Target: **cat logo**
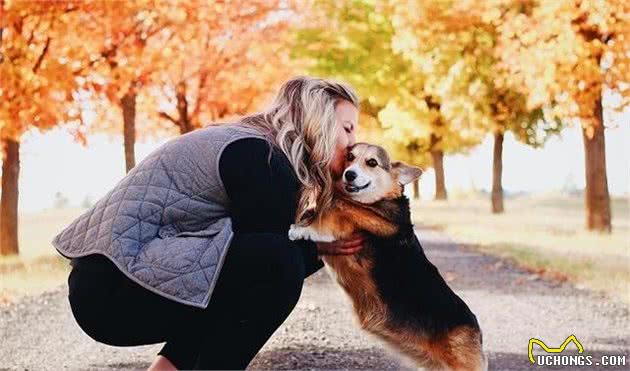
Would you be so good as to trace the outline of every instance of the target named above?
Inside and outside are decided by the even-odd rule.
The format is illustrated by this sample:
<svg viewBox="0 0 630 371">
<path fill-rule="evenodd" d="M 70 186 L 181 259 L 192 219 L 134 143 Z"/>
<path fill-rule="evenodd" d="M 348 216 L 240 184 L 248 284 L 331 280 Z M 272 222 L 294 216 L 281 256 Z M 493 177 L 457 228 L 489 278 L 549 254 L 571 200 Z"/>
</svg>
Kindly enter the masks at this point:
<svg viewBox="0 0 630 371">
<path fill-rule="evenodd" d="M 569 343 L 572 342 L 576 345 L 579 354 L 581 354 L 585 351 L 582 345 L 574 335 L 570 335 L 561 345 L 560 347 L 556 348 L 551 348 L 547 346 L 544 342 L 540 340 L 535 338 L 530 338 L 528 346 L 528 351 L 529 359 L 532 364 L 536 364 L 533 354 L 533 348 L 534 344 L 538 344 L 545 352 L 550 353 L 559 353 L 563 352 Z"/>
</svg>

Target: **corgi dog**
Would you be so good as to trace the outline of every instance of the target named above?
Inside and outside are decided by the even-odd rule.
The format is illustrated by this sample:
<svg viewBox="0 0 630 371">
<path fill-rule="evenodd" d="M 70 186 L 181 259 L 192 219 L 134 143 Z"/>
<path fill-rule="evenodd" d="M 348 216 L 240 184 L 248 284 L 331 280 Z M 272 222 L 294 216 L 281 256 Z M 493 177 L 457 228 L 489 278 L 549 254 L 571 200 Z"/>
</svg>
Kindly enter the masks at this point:
<svg viewBox="0 0 630 371">
<path fill-rule="evenodd" d="M 290 240 L 305 239 L 326 242 L 349 238 L 354 232 L 361 232 L 366 236 L 362 249 L 354 255 L 322 255 L 327 270 L 349 297 L 358 323 L 361 328 L 374 335 L 408 361 L 421 368 L 432 370 L 487 370 L 487 361 L 482 349 L 482 334 L 476 317 L 462 299 L 451 290 L 437 269 L 427 258 L 415 234 L 410 214 L 409 199 L 403 194 L 404 186 L 421 176 L 422 170 L 399 161 L 391 161 L 387 152 L 380 146 L 359 142 L 349 148 L 343 175 L 335 184 L 335 195 L 332 206 L 308 225 L 292 224 L 289 230 Z"/>
</svg>

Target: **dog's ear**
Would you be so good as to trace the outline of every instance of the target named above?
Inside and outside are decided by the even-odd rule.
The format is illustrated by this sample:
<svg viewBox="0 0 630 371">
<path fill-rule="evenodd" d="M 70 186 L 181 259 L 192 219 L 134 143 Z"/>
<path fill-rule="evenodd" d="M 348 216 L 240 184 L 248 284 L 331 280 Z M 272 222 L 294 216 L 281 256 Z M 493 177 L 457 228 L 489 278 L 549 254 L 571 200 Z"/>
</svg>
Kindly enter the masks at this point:
<svg viewBox="0 0 630 371">
<path fill-rule="evenodd" d="M 391 164 L 392 168 L 396 175 L 397 179 L 400 184 L 405 185 L 411 182 L 420 177 L 423 172 L 421 168 L 413 166 L 408 165 L 400 161 L 396 161 Z"/>
</svg>

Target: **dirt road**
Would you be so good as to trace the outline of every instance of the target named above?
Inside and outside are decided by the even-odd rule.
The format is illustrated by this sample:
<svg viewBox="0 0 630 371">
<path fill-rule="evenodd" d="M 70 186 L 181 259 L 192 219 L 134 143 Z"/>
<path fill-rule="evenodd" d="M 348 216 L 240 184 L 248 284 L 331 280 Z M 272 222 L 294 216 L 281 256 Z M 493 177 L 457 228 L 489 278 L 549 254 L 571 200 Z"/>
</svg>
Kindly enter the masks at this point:
<svg viewBox="0 0 630 371">
<path fill-rule="evenodd" d="M 484 333 L 484 344 L 493 370 L 523 370 L 535 368 L 528 362 L 527 349 L 529 339 L 536 336 L 551 347 L 559 346 L 570 334 L 575 335 L 596 362 L 603 355 L 626 355 L 626 366 L 606 369 L 628 369 L 630 362 L 630 323 L 628 307 L 597 294 L 576 288 L 569 284 L 547 281 L 496 258 L 481 254 L 452 242 L 440 232 L 420 229 L 418 234 L 427 254 L 454 288 L 477 315 Z M 379 342 L 357 329 L 345 298 L 323 269 L 306 280 L 300 301 L 288 319 L 277 331 L 250 365 L 248 369 L 401 369 L 401 364 L 381 347 Z M 117 348 L 97 343 L 83 333 L 74 321 L 67 300 L 67 288 L 63 286 L 57 290 L 0 308 L 1 324 L 0 369 L 17 370 L 81 370 L 146 369 L 162 344 L 139 347 Z M 565 369 L 578 369 L 574 366 Z"/>
</svg>

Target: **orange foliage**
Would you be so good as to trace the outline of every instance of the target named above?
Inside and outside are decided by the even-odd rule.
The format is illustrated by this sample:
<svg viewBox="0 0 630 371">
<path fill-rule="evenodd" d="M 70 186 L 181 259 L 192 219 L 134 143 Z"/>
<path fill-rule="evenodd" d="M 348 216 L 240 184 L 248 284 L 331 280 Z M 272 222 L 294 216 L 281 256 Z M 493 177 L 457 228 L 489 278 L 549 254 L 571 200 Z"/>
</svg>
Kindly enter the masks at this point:
<svg viewBox="0 0 630 371">
<path fill-rule="evenodd" d="M 567 1 L 541 0 L 536 7 L 528 1 L 522 1 L 523 6 L 511 9 L 500 26 L 499 48 L 503 65 L 509 72 L 516 85 L 520 85 L 528 92 L 530 105 L 553 104 L 555 117 L 567 118 L 578 118 L 586 128 L 597 121 L 596 114 L 604 86 L 619 94 L 618 107 L 626 107 L 630 102 L 630 62 L 630 3 L 623 0 L 575 0 Z"/>
<path fill-rule="evenodd" d="M 294 71 L 284 46 L 290 8 L 282 8 L 282 2 L 274 0 L 262 1 L 239 0 L 221 4 L 196 4 L 194 8 L 189 6 L 181 6 L 182 16 L 186 15 L 186 21 L 174 29 L 173 37 L 165 44 L 159 46 L 168 57 L 162 58 L 160 66 L 155 72 L 155 83 L 151 88 L 150 95 L 161 107 L 153 111 L 159 117 L 180 125 L 186 124 L 196 128 L 231 115 L 240 115 L 258 109 L 272 91 Z M 182 104 L 187 108 L 182 110 Z"/>
<path fill-rule="evenodd" d="M 2 4 L 0 61 L 0 139 L 10 139 L 18 141 L 21 135 L 32 126 L 43 131 L 63 122 L 76 121 L 80 120 L 79 111 L 75 104 L 74 93 L 79 87 L 76 67 L 65 55 L 79 52 L 80 45 L 68 45 L 65 41 L 65 35 L 77 26 L 76 19 L 71 16 L 79 9 L 77 5 L 70 1 L 63 1 L 39 3 L 31 2 L 8 1 Z"/>
</svg>

